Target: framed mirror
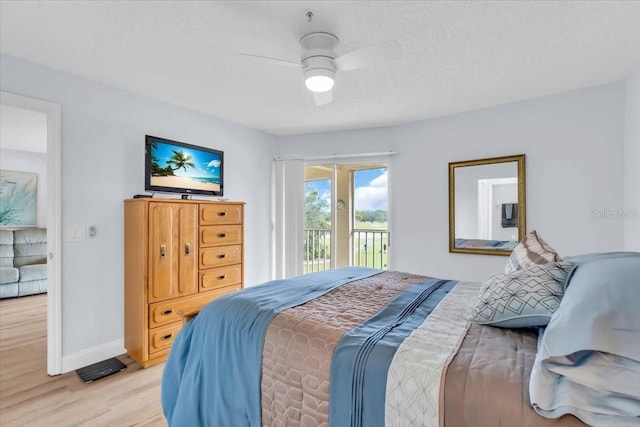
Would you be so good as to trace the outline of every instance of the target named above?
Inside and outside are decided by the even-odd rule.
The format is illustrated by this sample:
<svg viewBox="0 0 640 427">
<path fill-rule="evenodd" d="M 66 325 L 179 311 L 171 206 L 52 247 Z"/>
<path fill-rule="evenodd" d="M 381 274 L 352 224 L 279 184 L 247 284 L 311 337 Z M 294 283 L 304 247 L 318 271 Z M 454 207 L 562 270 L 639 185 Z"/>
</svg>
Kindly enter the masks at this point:
<svg viewBox="0 0 640 427">
<path fill-rule="evenodd" d="M 509 256 L 512 250 L 524 236 L 526 231 L 526 203 L 525 154 L 456 162 L 449 163 L 449 251 L 456 253 L 495 255 Z"/>
</svg>

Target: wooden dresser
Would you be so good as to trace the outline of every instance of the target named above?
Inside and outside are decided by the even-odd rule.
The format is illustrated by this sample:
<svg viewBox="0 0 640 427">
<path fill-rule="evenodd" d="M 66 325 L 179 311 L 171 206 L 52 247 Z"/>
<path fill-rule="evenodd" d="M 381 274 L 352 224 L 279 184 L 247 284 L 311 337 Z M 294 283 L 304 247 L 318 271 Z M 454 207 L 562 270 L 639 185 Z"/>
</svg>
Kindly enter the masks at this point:
<svg viewBox="0 0 640 427">
<path fill-rule="evenodd" d="M 130 357 L 145 368 L 166 360 L 173 340 L 182 326 L 185 314 L 192 316 L 211 300 L 243 287 L 243 232 L 244 204 L 237 202 L 222 202 L 191 200 L 145 198 L 125 200 L 125 347 Z"/>
</svg>

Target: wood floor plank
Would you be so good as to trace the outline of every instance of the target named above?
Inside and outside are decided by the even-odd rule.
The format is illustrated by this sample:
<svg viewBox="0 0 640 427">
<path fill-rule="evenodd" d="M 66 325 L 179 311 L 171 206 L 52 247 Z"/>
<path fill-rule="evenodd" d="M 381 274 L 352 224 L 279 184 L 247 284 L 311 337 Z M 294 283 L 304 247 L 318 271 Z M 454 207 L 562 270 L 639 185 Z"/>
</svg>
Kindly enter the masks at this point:
<svg viewBox="0 0 640 427">
<path fill-rule="evenodd" d="M 168 426 L 161 410 L 160 397 L 161 377 L 164 363 L 144 370 L 125 355 L 118 358 L 128 366 L 123 372 L 86 384 L 73 372 L 53 377 L 46 375 L 46 319 L 47 299 L 45 294 L 26 297 L 0 300 L 0 423 L 1 427 L 27 426 L 31 427 L 108 426 Z"/>
</svg>

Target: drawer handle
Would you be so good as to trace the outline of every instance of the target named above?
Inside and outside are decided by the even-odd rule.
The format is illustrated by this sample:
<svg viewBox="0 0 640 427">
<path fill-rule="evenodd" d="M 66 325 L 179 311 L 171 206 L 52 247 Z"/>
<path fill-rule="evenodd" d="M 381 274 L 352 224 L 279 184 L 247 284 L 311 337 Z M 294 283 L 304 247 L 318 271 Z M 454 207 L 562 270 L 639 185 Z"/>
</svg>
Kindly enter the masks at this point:
<svg viewBox="0 0 640 427">
<path fill-rule="evenodd" d="M 190 243 L 185 243 L 185 255 L 189 255 L 190 253 Z"/>
<path fill-rule="evenodd" d="M 226 275 L 221 275 L 216 278 L 219 280 L 224 280 L 226 277 Z"/>
<path fill-rule="evenodd" d="M 227 212 L 218 212 L 217 215 L 221 217 L 223 217 L 227 215 Z"/>
<path fill-rule="evenodd" d="M 164 258 L 166 254 L 166 245 L 162 244 L 160 247 L 160 256 Z"/>
<path fill-rule="evenodd" d="M 224 259 L 226 256 L 226 254 L 220 254 L 216 256 L 218 257 L 216 258 L 220 259 Z"/>
<path fill-rule="evenodd" d="M 218 233 L 217 236 L 219 238 L 224 238 L 226 237 L 226 233 Z"/>
<path fill-rule="evenodd" d="M 173 309 L 168 309 L 163 311 L 162 310 L 161 315 L 165 316 L 169 315 L 173 313 Z"/>
<path fill-rule="evenodd" d="M 165 335 L 160 338 L 163 342 L 164 341 L 171 339 L 173 337 L 173 333 L 172 333 Z"/>
</svg>

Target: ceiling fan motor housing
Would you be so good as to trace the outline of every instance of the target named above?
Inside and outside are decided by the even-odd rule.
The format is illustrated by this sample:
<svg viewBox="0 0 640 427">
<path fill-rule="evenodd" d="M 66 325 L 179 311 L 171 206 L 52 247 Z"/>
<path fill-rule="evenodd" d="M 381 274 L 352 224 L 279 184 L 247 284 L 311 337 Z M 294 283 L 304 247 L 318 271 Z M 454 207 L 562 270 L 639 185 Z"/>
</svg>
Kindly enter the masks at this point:
<svg viewBox="0 0 640 427">
<path fill-rule="evenodd" d="M 335 49 L 339 41 L 335 35 L 323 32 L 316 32 L 305 35 L 300 42 L 302 48 L 301 63 L 304 68 L 305 78 L 315 75 L 325 75 L 329 72 L 332 78 L 335 73 L 336 67 L 333 60 L 336 56 Z"/>
</svg>

